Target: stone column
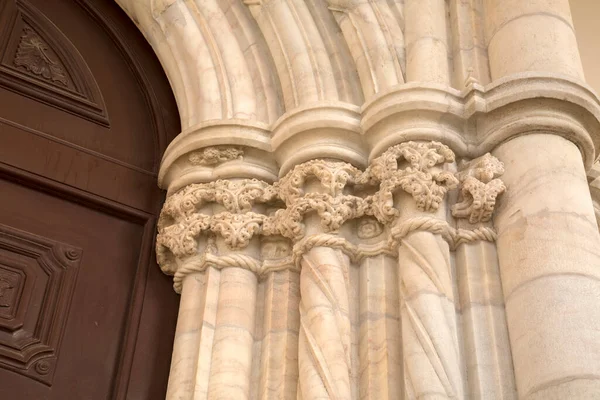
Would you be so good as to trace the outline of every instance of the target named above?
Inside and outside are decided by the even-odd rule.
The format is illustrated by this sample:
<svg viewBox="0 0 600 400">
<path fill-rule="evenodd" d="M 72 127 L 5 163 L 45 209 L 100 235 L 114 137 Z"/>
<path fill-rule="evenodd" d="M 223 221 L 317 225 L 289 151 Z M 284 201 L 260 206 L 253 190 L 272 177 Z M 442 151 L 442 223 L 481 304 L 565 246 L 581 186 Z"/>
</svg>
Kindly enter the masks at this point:
<svg viewBox="0 0 600 400">
<path fill-rule="evenodd" d="M 351 304 L 358 299 L 351 299 L 350 276 L 350 263 L 348 242 L 337 233 L 346 221 L 359 217 L 364 212 L 363 199 L 343 193 L 346 186 L 353 185 L 361 172 L 348 163 L 323 160 L 313 160 L 296 166 L 276 184 L 280 197 L 286 202 L 286 209 L 277 212 L 274 218 L 275 232 L 294 240 L 294 255 L 301 267 L 300 284 L 301 299 L 300 308 L 300 332 L 298 357 L 299 369 L 299 398 L 308 400 L 322 398 L 348 399 L 356 398 L 352 356 Z"/>
<path fill-rule="evenodd" d="M 500 177 L 504 172 L 504 165 L 489 153 L 482 156 L 467 162 L 463 160 L 459 165 L 458 178 L 460 182 L 460 190 L 459 201 L 452 208 L 452 214 L 457 220 L 458 228 L 456 238 L 456 272 L 458 284 L 459 307 L 462 317 L 462 330 L 469 399 L 516 399 L 516 391 L 511 354 L 497 252 L 493 241 L 497 237 L 491 221 L 498 196 L 507 189 Z M 473 235 L 480 235 L 483 240 L 471 242 L 467 241 Z"/>
<path fill-rule="evenodd" d="M 259 313 L 258 300 L 258 277 L 264 272 L 260 256 L 258 235 L 266 218 L 260 211 L 261 204 L 271 202 L 276 197 L 272 186 L 257 180 L 243 179 L 239 180 L 220 180 L 204 184 L 191 184 L 170 196 L 164 205 L 159 224 L 157 240 L 157 256 L 163 271 L 174 275 L 175 288 L 182 296 L 174 347 L 167 399 L 242 398 L 252 398 L 253 364 L 256 319 Z"/>
<path fill-rule="evenodd" d="M 381 182 L 379 191 L 374 197 L 374 214 L 381 222 L 392 223 L 391 234 L 398 252 L 398 283 L 400 298 L 404 366 L 405 396 L 410 399 L 426 398 L 463 399 L 464 385 L 458 333 L 458 317 L 455 307 L 454 289 L 455 281 L 450 260 L 450 249 L 447 240 L 451 240 L 445 216 L 444 196 L 448 190 L 456 187 L 457 181 L 452 173 L 440 169 L 443 165 L 454 161 L 454 154 L 447 146 L 436 142 L 406 142 L 392 147 L 372 162 L 369 173 Z"/>
<path fill-rule="evenodd" d="M 568 90 L 564 84 L 583 77 L 567 0 L 516 1 L 486 0 L 486 26 L 492 79 L 519 82 L 521 88 L 542 77 L 547 81 L 537 90 L 535 101 L 522 102 L 500 115 L 496 115 L 494 123 L 512 130 L 511 134 L 491 152 L 507 166 L 503 179 L 508 191 L 500 200 L 494 223 L 498 230 L 498 253 L 519 399 L 540 399 L 595 398 L 600 390 L 600 242 L 580 150 L 585 154 L 588 167 L 594 152 L 584 119 L 571 111 L 570 94 L 580 90 L 574 82 Z M 562 95 L 549 100 L 547 93 L 554 90 Z"/>
<path fill-rule="evenodd" d="M 445 0 L 407 0 L 405 4 L 406 36 L 406 82 L 431 82 L 445 84 L 449 84 L 450 80 L 449 65 L 449 57 L 447 33 L 446 4 Z"/>
<path fill-rule="evenodd" d="M 517 386 L 520 398 L 533 399 L 593 398 L 600 390 L 600 240 L 580 152 L 573 143 L 552 134 L 536 133 L 518 137 L 499 146 L 493 153 L 507 165 L 503 179 L 507 187 L 507 194 L 501 198 L 495 221 L 498 232 L 498 249 Z"/>
<path fill-rule="evenodd" d="M 583 78 L 583 73 L 569 7 L 569 0 L 546 0 L 532 1 L 510 0 L 484 0 L 486 36 L 492 81 L 514 74 L 527 71 L 538 72 L 551 72 L 564 74 L 579 78 Z"/>
</svg>

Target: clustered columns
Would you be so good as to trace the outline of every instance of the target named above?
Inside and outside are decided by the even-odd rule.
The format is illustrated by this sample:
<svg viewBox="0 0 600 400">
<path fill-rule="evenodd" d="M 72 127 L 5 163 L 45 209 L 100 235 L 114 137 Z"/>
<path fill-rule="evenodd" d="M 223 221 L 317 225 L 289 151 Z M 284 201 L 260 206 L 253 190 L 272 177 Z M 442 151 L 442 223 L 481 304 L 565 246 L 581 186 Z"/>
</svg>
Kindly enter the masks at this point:
<svg viewBox="0 0 600 400">
<path fill-rule="evenodd" d="M 593 398 L 600 390 L 600 239 L 585 174 L 595 159 L 600 140 L 600 108 L 598 98 L 584 83 L 567 0 L 486 0 L 464 1 L 424 0 L 164 0 L 118 0 L 149 38 L 172 82 L 182 118 L 183 132 L 167 147 L 158 179 L 168 194 L 158 225 L 157 256 L 162 270 L 173 277 L 181 302 L 167 396 L 168 400 L 231 399 L 542 399 Z"/>
<path fill-rule="evenodd" d="M 202 399 L 207 398 L 396 398 L 400 392 L 410 399 L 434 394 L 442 398 L 464 398 L 466 389 L 465 361 L 462 357 L 460 309 L 455 289 L 458 284 L 453 259 L 458 248 L 463 253 L 482 242 L 493 242 L 496 233 L 488 223 L 498 194 L 505 189 L 498 177 L 502 172 L 502 164 L 490 154 L 462 165 L 461 172 L 455 172 L 455 155 L 447 146 L 435 141 L 408 142 L 392 146 L 362 171 L 343 161 L 319 159 L 298 164 L 273 185 L 253 179 L 227 180 L 189 185 L 167 198 L 159 224 L 157 251 L 162 270 L 174 275 L 175 289 L 181 292 L 182 300 L 174 350 L 168 398 Z M 464 320 L 485 331 L 496 350 L 510 355 L 502 314 L 485 323 L 472 316 Z M 448 219 L 447 192 L 461 186 L 461 195 L 452 212 L 458 219 L 468 218 L 461 228 Z M 483 346 L 468 341 L 463 346 L 489 354 Z M 503 365 L 492 367 L 478 374 L 495 376 Z M 486 272 L 479 273 L 478 284 L 485 282 Z M 496 263 L 489 269 L 497 275 Z M 510 369 L 500 372 L 510 377 Z"/>
</svg>

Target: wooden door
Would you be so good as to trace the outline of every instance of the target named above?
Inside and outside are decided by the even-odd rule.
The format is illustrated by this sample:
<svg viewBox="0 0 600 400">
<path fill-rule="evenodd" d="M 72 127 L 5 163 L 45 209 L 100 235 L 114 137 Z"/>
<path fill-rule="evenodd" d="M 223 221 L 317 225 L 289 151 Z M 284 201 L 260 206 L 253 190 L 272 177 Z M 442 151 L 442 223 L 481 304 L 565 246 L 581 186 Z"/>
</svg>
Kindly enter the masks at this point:
<svg viewBox="0 0 600 400">
<path fill-rule="evenodd" d="M 165 399 L 178 301 L 168 277 L 162 275 L 155 262 L 153 247 L 156 218 L 165 195 L 156 186 L 158 163 L 166 145 L 179 131 L 178 115 L 166 77 L 143 37 L 113 0 L 0 0 L 0 399 L 27 400 Z"/>
</svg>

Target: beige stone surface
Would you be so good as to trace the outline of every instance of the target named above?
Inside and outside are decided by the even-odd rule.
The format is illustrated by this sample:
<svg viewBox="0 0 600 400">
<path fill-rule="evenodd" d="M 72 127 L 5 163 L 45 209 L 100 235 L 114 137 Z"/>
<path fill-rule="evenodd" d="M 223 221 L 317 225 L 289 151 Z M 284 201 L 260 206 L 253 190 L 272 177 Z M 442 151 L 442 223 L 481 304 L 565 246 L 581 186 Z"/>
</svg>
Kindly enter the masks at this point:
<svg viewBox="0 0 600 400">
<path fill-rule="evenodd" d="M 174 276 L 174 287 L 182 296 L 167 398 L 172 399 L 588 399 L 600 394 L 600 236 L 596 219 L 600 217 L 600 165 L 595 162 L 600 144 L 600 101 L 585 82 L 568 0 L 117 0 L 150 41 L 169 78 L 180 110 L 183 131 L 165 151 L 158 179 L 168 194 L 158 225 L 157 254 L 162 271 Z"/>
</svg>

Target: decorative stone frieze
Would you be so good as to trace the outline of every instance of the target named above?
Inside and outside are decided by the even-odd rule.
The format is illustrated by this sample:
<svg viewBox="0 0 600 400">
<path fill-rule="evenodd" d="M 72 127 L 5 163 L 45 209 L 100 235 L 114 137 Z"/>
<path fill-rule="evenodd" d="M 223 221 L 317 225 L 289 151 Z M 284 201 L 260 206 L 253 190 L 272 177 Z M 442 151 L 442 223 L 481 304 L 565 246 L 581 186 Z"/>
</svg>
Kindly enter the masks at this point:
<svg viewBox="0 0 600 400">
<path fill-rule="evenodd" d="M 213 165 L 237 159 L 242 159 L 244 152 L 242 149 L 233 147 L 222 147 L 207 147 L 197 151 L 191 152 L 188 157 L 192 165 Z"/>
<path fill-rule="evenodd" d="M 336 234 L 347 221 L 358 220 L 356 241 L 367 240 L 382 234 L 382 224 L 390 224 L 400 214 L 394 205 L 394 193 L 401 189 L 413 197 L 417 209 L 427 213 L 435 211 L 443 200 L 445 194 L 461 181 L 463 201 L 452 207 L 455 217 L 471 216 L 470 221 L 487 221 L 491 216 L 496 196 L 504 190 L 502 182 L 495 178 L 503 172 L 503 164 L 489 154 L 461 165 L 461 171 L 456 174 L 440 169 L 443 165 L 454 161 L 454 155 L 448 147 L 438 142 L 406 142 L 391 148 L 373 161 L 364 173 L 347 163 L 325 160 L 313 160 L 295 167 L 279 181 L 272 185 L 255 179 L 233 180 L 218 180 L 210 183 L 189 185 L 167 199 L 158 224 L 157 257 L 164 271 L 174 273 L 174 259 L 196 256 L 199 236 L 204 232 L 219 235 L 231 250 L 244 249 L 255 235 L 274 236 L 279 235 L 297 241 L 306 236 L 305 219 L 308 213 L 319 216 L 320 232 Z M 412 231 L 419 230 L 441 234 L 453 249 L 460 243 L 478 240 L 493 241 L 496 235 L 492 228 L 479 228 L 471 230 L 453 228 L 448 223 L 433 216 L 423 216 L 392 227 L 390 234 L 383 240 L 381 248 L 390 249 L 397 246 L 399 238 Z M 277 207 L 269 216 L 252 211 L 258 203 Z M 361 250 L 346 251 L 352 259 L 360 258 Z M 346 239 L 345 249 L 360 248 L 360 243 L 353 244 Z M 209 210 L 214 204 L 226 210 L 212 214 Z M 374 188 L 378 189 L 373 195 L 360 195 Z"/>
</svg>

